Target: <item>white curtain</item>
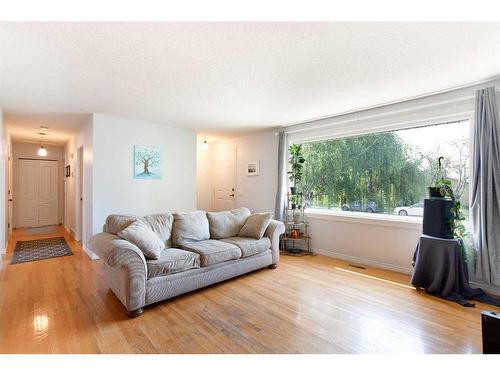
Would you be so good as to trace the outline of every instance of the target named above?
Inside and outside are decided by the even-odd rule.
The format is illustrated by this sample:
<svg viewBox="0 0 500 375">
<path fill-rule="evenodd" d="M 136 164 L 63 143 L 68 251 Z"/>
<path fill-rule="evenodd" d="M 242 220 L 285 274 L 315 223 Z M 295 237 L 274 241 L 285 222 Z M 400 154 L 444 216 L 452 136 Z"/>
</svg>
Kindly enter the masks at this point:
<svg viewBox="0 0 500 375">
<path fill-rule="evenodd" d="M 475 278 L 479 281 L 490 284 L 500 286 L 500 125 L 496 99 L 495 88 L 490 87 L 476 91 L 475 103 L 472 170 L 473 174 L 471 187 L 472 191 L 472 200 L 471 209 L 474 237 L 474 244 L 476 252 L 475 267 Z"/>
</svg>

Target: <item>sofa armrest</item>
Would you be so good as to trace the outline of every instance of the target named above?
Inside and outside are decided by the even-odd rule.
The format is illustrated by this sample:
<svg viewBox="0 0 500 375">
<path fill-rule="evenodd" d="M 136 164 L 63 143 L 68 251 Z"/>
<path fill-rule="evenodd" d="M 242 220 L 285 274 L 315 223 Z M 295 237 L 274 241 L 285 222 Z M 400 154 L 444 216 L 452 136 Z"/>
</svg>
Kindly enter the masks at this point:
<svg viewBox="0 0 500 375">
<path fill-rule="evenodd" d="M 129 311 L 137 310 L 143 307 L 145 303 L 146 284 L 147 274 L 147 267 L 145 258 L 141 250 L 133 244 L 113 234 L 105 233 L 100 233 L 92 237 L 89 242 L 90 249 L 97 254 L 104 261 L 105 267 L 105 275 L 109 286 L 118 298 Z"/>
<path fill-rule="evenodd" d="M 279 249 L 280 235 L 285 232 L 285 226 L 282 222 L 275 220 L 271 220 L 265 232 L 265 236 L 271 240 L 271 245 L 273 264 L 278 264 L 279 260 Z"/>
</svg>

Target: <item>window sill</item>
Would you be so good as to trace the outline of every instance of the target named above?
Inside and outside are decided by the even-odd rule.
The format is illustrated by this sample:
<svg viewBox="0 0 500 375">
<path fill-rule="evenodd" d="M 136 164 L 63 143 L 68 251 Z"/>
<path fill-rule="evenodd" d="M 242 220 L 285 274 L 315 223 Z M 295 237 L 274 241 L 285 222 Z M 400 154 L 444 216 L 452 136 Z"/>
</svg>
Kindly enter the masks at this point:
<svg viewBox="0 0 500 375">
<path fill-rule="evenodd" d="M 411 229 L 422 229 L 422 217 L 394 216 L 389 215 L 359 212 L 355 212 L 337 211 L 325 209 L 317 209 L 307 208 L 305 212 L 306 217 L 317 220 L 332 221 L 337 221 L 361 224 L 396 227 Z"/>
</svg>

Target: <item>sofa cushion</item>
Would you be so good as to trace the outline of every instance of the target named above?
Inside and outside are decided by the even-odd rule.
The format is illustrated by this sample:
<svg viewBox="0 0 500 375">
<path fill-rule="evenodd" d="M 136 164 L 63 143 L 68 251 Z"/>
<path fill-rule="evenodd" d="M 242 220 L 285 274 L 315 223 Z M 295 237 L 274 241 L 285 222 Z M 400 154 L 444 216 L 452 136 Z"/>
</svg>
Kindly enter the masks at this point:
<svg viewBox="0 0 500 375">
<path fill-rule="evenodd" d="M 147 222 L 142 219 L 138 219 L 123 230 L 117 233 L 118 236 L 134 244 L 143 252 L 145 257 L 151 259 L 159 259 L 161 251 L 165 249 L 165 244 L 152 230 Z"/>
<path fill-rule="evenodd" d="M 202 267 L 240 258 L 242 254 L 240 248 L 230 243 L 217 240 L 204 240 L 206 241 L 195 242 L 183 245 L 183 249 L 194 252 L 200 255 L 200 263 Z"/>
<path fill-rule="evenodd" d="M 259 241 L 254 238 L 244 237 L 231 237 L 229 238 L 225 238 L 220 241 L 231 243 L 239 247 L 241 251 L 241 257 L 243 258 L 262 253 L 267 250 L 271 249 L 271 240 L 266 237 L 262 237 Z"/>
<path fill-rule="evenodd" d="M 227 242 L 235 245 L 239 247 L 242 253 L 242 257 L 246 257 L 261 253 L 271 248 L 271 240 L 267 237 L 263 237 L 257 240 L 258 239 L 243 237 L 232 237 L 230 238 L 220 240 L 226 242 Z"/>
<path fill-rule="evenodd" d="M 104 231 L 111 234 L 116 234 L 124 229 L 134 222 L 138 217 L 131 215 L 110 215 L 106 218 Z"/>
<path fill-rule="evenodd" d="M 153 232 L 165 243 L 166 247 L 171 247 L 171 240 L 170 242 L 171 237 L 173 221 L 173 216 L 170 214 L 153 214 L 149 215 L 143 217 L 142 220 L 146 222 L 150 227 Z"/>
<path fill-rule="evenodd" d="M 249 237 L 257 239 L 261 239 L 263 236 L 269 224 L 272 217 L 272 213 L 256 213 L 249 216 L 246 221 L 244 225 L 238 233 L 238 237 Z"/>
<path fill-rule="evenodd" d="M 179 247 L 192 242 L 207 240 L 210 238 L 209 227 L 209 223 L 205 211 L 193 211 L 195 212 L 183 213 L 173 213 L 174 220 L 172 234 L 172 242 L 174 246 Z"/>
<path fill-rule="evenodd" d="M 210 235 L 212 239 L 219 239 L 232 237 L 236 236 L 245 223 L 246 219 L 251 215 L 250 210 L 246 208 L 238 208 L 230 211 L 214 212 L 207 212 L 207 216 L 209 223 Z"/>
<path fill-rule="evenodd" d="M 191 269 L 200 267 L 200 256 L 196 253 L 175 248 L 166 248 L 161 253 L 159 259 L 155 260 L 146 260 L 147 268 L 147 275 L 148 279 L 156 277 L 168 275 L 179 272 L 185 271 Z"/>
</svg>

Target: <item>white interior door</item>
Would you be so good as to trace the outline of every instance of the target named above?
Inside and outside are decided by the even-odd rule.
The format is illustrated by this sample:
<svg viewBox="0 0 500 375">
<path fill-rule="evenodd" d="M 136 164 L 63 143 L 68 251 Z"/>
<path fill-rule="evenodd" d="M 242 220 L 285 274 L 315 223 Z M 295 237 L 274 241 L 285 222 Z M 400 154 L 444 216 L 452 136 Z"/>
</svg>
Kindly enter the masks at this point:
<svg viewBox="0 0 500 375">
<path fill-rule="evenodd" d="M 236 185 L 236 148 L 224 148 L 226 149 L 215 150 L 214 155 L 214 192 L 213 207 L 214 211 L 221 211 L 233 209 L 235 207 Z"/>
<path fill-rule="evenodd" d="M 18 214 L 17 227 L 35 227 L 39 225 L 39 208 L 39 185 L 40 175 L 39 160 L 19 160 L 18 165 L 19 169 L 18 176 L 18 195 L 17 199 L 18 209 Z"/>
<path fill-rule="evenodd" d="M 39 226 L 53 225 L 58 224 L 58 214 L 59 210 L 58 203 L 58 163 L 55 161 L 44 161 L 39 161 L 40 167 L 39 166 L 40 174 L 40 188 L 39 196 L 40 200 L 39 205 Z"/>
<path fill-rule="evenodd" d="M 58 161 L 52 161 L 30 160 L 20 159 L 18 165 L 19 169 L 18 190 L 18 214 L 17 227 L 33 227 L 58 224 Z"/>
<path fill-rule="evenodd" d="M 10 150 L 9 149 L 8 168 L 8 230 L 10 236 L 12 234 L 13 224 L 13 156 Z"/>
</svg>

